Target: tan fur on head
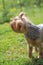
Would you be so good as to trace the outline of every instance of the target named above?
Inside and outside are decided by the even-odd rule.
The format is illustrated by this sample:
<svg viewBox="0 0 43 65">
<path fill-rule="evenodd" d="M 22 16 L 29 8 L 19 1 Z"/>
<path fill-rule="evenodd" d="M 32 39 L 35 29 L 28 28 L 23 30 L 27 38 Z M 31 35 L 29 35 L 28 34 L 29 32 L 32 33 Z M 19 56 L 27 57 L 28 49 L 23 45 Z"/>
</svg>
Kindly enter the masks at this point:
<svg viewBox="0 0 43 65">
<path fill-rule="evenodd" d="M 23 32 L 24 34 L 25 29 L 25 25 L 23 21 L 22 21 L 18 16 L 14 18 L 10 23 L 10 24 L 12 28 L 15 32 L 21 32 L 22 33 Z"/>
</svg>

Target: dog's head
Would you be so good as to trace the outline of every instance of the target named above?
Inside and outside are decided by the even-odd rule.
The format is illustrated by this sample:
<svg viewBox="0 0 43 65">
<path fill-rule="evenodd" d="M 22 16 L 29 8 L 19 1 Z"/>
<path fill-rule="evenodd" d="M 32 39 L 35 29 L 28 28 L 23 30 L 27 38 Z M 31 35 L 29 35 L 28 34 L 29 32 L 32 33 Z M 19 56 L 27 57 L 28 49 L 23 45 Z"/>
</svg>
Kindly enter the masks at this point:
<svg viewBox="0 0 43 65">
<path fill-rule="evenodd" d="M 24 33 L 26 29 L 26 27 L 25 23 L 21 20 L 19 16 L 18 16 L 14 18 L 10 23 L 12 29 L 16 32 L 22 33 L 23 32 Z"/>
</svg>

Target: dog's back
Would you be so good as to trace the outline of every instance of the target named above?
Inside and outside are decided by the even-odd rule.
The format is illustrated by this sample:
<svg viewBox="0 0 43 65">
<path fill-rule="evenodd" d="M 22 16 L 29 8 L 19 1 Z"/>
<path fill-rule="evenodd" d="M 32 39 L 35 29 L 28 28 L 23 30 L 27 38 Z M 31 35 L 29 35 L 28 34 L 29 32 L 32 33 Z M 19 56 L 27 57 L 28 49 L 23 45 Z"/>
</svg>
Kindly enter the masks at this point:
<svg viewBox="0 0 43 65">
<path fill-rule="evenodd" d="M 43 43 L 43 24 L 40 24 L 36 26 L 40 28 L 40 35 L 42 43 Z"/>
</svg>

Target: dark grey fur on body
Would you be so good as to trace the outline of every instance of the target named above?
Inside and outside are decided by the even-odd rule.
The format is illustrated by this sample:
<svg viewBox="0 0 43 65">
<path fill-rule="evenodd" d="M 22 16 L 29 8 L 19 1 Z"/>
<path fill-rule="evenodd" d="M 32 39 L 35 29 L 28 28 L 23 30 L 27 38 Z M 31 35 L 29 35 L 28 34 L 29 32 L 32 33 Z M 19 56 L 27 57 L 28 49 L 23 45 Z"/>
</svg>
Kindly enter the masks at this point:
<svg viewBox="0 0 43 65">
<path fill-rule="evenodd" d="M 34 25 L 31 25 L 27 27 L 27 30 L 26 37 L 32 40 L 35 40 L 39 38 L 40 36 L 39 28 L 38 27 Z"/>
</svg>

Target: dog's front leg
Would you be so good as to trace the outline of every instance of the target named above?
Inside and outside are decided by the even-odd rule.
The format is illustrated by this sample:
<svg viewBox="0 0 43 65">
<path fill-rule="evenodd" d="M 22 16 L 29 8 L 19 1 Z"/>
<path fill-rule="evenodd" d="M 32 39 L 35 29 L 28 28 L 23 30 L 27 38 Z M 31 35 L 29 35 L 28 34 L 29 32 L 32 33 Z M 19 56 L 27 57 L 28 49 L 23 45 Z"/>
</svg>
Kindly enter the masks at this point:
<svg viewBox="0 0 43 65">
<path fill-rule="evenodd" d="M 39 58 L 43 58 L 43 47 L 40 51 L 39 56 Z"/>
<path fill-rule="evenodd" d="M 33 48 L 31 44 L 27 44 L 27 51 L 28 49 L 27 53 L 28 51 L 28 55 L 31 59 L 32 56 L 32 52 Z"/>
</svg>

